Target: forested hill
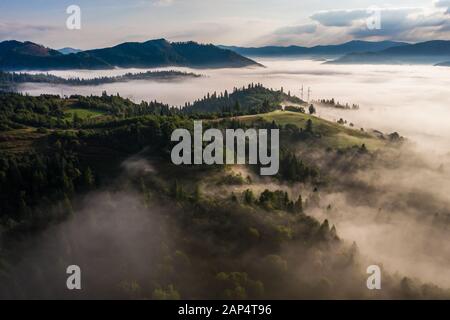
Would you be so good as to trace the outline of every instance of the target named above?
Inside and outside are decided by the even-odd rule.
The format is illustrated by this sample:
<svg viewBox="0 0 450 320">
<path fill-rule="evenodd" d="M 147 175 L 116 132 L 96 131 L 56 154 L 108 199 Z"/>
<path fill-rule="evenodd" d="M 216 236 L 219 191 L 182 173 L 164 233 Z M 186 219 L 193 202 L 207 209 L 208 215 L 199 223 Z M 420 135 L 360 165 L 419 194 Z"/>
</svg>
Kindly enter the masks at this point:
<svg viewBox="0 0 450 320">
<path fill-rule="evenodd" d="M 185 72 L 172 70 L 166 71 L 151 71 L 136 73 L 128 73 L 116 76 L 91 78 L 86 79 L 80 78 L 68 78 L 68 79 L 45 73 L 34 74 L 28 73 L 6 72 L 0 71 L 0 91 L 14 91 L 18 85 L 26 83 L 41 83 L 56 84 L 78 86 L 88 86 L 106 84 L 111 83 L 133 81 L 137 80 L 166 81 L 179 80 L 185 78 L 196 78 L 201 77 L 201 75 L 189 72 Z"/>
<path fill-rule="evenodd" d="M 301 112 L 277 111 L 261 114 L 226 117 L 227 112 L 203 118 L 196 114 L 183 114 L 182 110 L 155 102 L 134 103 L 117 95 L 59 97 L 52 95 L 31 96 L 12 93 L 0 93 L 0 241 L 0 298 L 45 299 L 74 297 L 57 275 L 65 276 L 66 266 L 75 261 L 86 266 L 85 283 L 77 298 L 114 299 L 300 299 L 323 298 L 447 298 L 450 294 L 434 286 L 427 286 L 399 275 L 391 276 L 385 271 L 384 290 L 366 290 L 367 273 L 357 246 L 341 241 L 331 219 L 318 220 L 311 215 L 316 211 L 331 216 L 336 206 L 325 198 L 328 192 L 347 191 L 350 177 L 378 161 L 379 152 L 373 152 L 394 142 Z M 257 173 L 258 166 L 223 165 L 175 166 L 170 157 L 174 144 L 170 136 L 177 127 L 191 130 L 195 119 L 203 119 L 206 126 L 224 130 L 228 128 L 280 129 L 279 173 L 268 180 L 262 180 Z M 274 107 L 282 100 L 299 101 L 285 93 L 264 88 L 260 85 L 252 85 L 221 97 L 206 97 L 211 104 L 236 98 L 244 106 L 254 106 L 259 101 Z M 364 184 L 353 184 L 365 195 L 351 194 L 359 208 L 377 202 L 379 192 L 368 192 Z"/>
<path fill-rule="evenodd" d="M 283 88 L 276 90 L 266 88 L 260 84 L 252 84 L 246 87 L 236 88 L 230 93 L 226 90 L 220 93 L 215 92 L 211 94 L 209 93 L 204 97 L 191 103 L 187 103 L 183 110 L 187 113 L 237 113 L 244 112 L 257 113 L 273 111 L 281 108 L 282 103 L 289 103 L 301 105 L 306 105 L 306 103 L 297 97 L 293 96 L 290 92 L 284 92 Z"/>
<path fill-rule="evenodd" d="M 127 42 L 108 48 L 89 50 L 77 53 L 67 54 L 31 42 L 5 41 L 0 43 L 0 70 L 17 70 L 32 69 L 39 70 L 62 69 L 110 69 L 116 67 L 130 68 L 135 67 L 145 68 L 152 67 L 168 66 L 211 67 L 245 67 L 259 64 L 230 50 L 222 49 L 211 44 L 201 44 L 194 42 L 171 43 L 163 39 L 158 39 L 140 43 L 136 42 Z"/>
</svg>

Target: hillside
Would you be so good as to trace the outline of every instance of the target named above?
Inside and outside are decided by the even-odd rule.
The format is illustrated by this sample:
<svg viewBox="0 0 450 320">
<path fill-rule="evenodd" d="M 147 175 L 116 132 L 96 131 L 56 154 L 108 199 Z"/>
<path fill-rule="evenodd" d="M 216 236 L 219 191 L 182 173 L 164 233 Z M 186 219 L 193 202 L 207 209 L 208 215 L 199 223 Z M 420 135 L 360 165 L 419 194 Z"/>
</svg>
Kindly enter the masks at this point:
<svg viewBox="0 0 450 320">
<path fill-rule="evenodd" d="M 315 139 L 311 140 L 311 147 L 324 149 L 329 148 L 338 149 L 342 149 L 365 145 L 368 150 L 374 151 L 381 148 L 386 145 L 386 141 L 384 141 L 373 134 L 346 127 L 337 123 L 331 122 L 312 115 L 298 112 L 282 111 L 269 112 L 269 113 L 254 115 L 248 115 L 239 117 L 240 121 L 246 123 L 250 123 L 261 120 L 275 123 L 282 126 L 289 125 L 294 125 L 299 128 L 306 128 L 309 120 L 311 121 L 313 135 Z"/>
<path fill-rule="evenodd" d="M 131 67 L 144 68 L 166 66 L 186 66 L 199 68 L 208 67 L 241 67 L 258 65 L 255 61 L 251 60 L 229 50 L 221 49 L 215 46 L 199 44 L 194 42 L 178 43 L 171 43 L 163 39 L 158 39 L 140 43 L 134 42 L 123 43 L 110 48 L 96 49 L 70 54 L 64 54 L 58 51 L 36 44 L 29 42 L 7 41 L 0 43 L 0 70 L 19 70 L 30 69 L 39 70 L 62 69 L 108 69 L 116 67 L 131 68 Z"/>
</svg>

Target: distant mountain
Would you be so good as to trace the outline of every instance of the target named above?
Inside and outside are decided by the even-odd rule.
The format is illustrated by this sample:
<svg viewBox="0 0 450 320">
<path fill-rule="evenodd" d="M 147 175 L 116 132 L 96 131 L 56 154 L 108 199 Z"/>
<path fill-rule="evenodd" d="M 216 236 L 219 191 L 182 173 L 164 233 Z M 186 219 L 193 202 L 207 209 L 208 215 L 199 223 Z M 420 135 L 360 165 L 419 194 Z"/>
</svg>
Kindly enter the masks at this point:
<svg viewBox="0 0 450 320">
<path fill-rule="evenodd" d="M 436 64 L 441 62 L 450 60 L 450 41 L 438 40 L 434 40 L 415 44 L 408 44 L 401 46 L 389 48 L 382 51 L 376 52 L 353 53 L 349 54 L 328 63 L 343 64 L 404 64 L 408 63 L 423 64 Z"/>
<path fill-rule="evenodd" d="M 246 58 L 232 51 L 220 48 L 211 44 L 207 45 L 199 44 L 195 42 L 189 42 L 171 43 L 162 38 L 141 43 L 133 42 L 124 43 L 111 48 L 100 49 L 84 51 L 84 53 L 107 62 L 115 66 L 126 67 L 147 67 L 177 65 L 181 66 L 204 67 L 241 67 L 253 65 L 258 65 L 255 61 Z"/>
<path fill-rule="evenodd" d="M 38 70 L 61 69 L 84 69 L 103 68 L 103 69 L 112 67 L 111 65 L 94 57 L 81 53 L 68 55 L 64 55 L 57 50 L 51 49 L 35 43 L 29 42 L 21 42 L 13 40 L 9 41 L 0 42 L 0 70 L 20 70 L 33 69 Z"/>
<path fill-rule="evenodd" d="M 20 42 L 15 40 L 6 41 L 0 42 L 0 54 L 2 58 L 9 56 L 18 55 L 16 56 L 22 55 L 40 57 L 58 56 L 60 53 L 57 51 L 29 41 L 24 42 Z"/>
<path fill-rule="evenodd" d="M 286 46 L 288 47 L 278 46 L 252 47 L 220 46 L 222 48 L 232 50 L 239 54 L 247 56 L 258 56 L 262 57 L 267 56 L 279 56 L 312 55 L 331 56 L 358 52 L 379 51 L 385 50 L 385 49 L 404 45 L 407 44 L 402 42 L 386 41 L 374 42 L 356 40 L 337 45 L 323 45 L 311 47 L 293 46 Z"/>
<path fill-rule="evenodd" d="M 123 43 L 110 48 L 90 50 L 72 54 L 64 54 L 58 51 L 31 42 L 5 41 L 0 43 L 0 69 L 7 70 L 19 70 L 82 69 L 108 69 L 116 67 L 138 67 L 185 66 L 198 68 L 209 67 L 242 67 L 260 64 L 229 50 L 219 48 L 213 45 L 204 45 L 193 42 L 171 43 L 163 39 L 158 39 L 141 43 L 133 42 Z"/>
<path fill-rule="evenodd" d="M 69 47 L 65 47 L 65 48 L 58 49 L 57 51 L 65 55 L 69 54 L 82 52 L 82 50 Z"/>
<path fill-rule="evenodd" d="M 441 66 L 450 67 L 450 61 L 446 61 L 446 62 L 437 63 L 436 66 Z"/>
</svg>

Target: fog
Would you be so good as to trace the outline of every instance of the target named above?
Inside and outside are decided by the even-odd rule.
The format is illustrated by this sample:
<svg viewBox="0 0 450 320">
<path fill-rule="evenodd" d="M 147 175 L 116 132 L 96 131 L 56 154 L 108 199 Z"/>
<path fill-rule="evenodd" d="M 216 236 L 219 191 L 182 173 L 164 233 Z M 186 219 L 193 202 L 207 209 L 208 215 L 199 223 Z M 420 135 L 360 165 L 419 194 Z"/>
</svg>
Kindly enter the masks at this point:
<svg viewBox="0 0 450 320">
<path fill-rule="evenodd" d="M 398 131 L 430 150 L 437 151 L 443 148 L 450 149 L 450 128 L 447 121 L 450 114 L 450 68 L 415 65 L 340 65 L 324 64 L 320 61 L 285 59 L 258 59 L 266 68 L 255 67 L 239 69 L 201 69 L 177 68 L 141 69 L 120 69 L 96 71 L 86 70 L 52 71 L 48 73 L 67 78 L 73 77 L 88 78 L 103 76 L 115 76 L 131 72 L 141 72 L 149 70 L 166 70 L 171 69 L 202 74 L 202 78 L 180 80 L 172 82 L 142 81 L 135 81 L 127 83 L 116 83 L 81 87 L 57 86 L 42 84 L 27 84 L 20 90 L 35 95 L 40 93 L 99 95 L 105 90 L 109 93 L 119 93 L 123 96 L 138 102 L 142 100 L 157 100 L 177 106 L 204 96 L 208 92 L 231 90 L 235 87 L 246 85 L 251 82 L 259 82 L 268 87 L 275 88 L 282 88 L 300 97 L 300 87 L 304 86 L 304 99 L 307 99 L 307 88 L 311 88 L 311 99 L 334 99 L 343 103 L 357 103 L 362 107 L 359 112 L 319 108 L 319 115 L 335 121 L 341 117 L 354 123 L 357 127 L 374 128 L 384 131 Z M 430 136 L 434 142 L 430 144 Z"/>
<path fill-rule="evenodd" d="M 136 101 L 147 100 L 157 100 L 178 106 L 203 96 L 208 92 L 227 90 L 253 82 L 259 82 L 268 87 L 281 88 L 299 96 L 302 84 L 305 90 L 305 100 L 308 87 L 312 90 L 311 99 L 334 99 L 340 102 L 360 105 L 360 110 L 346 110 L 318 107 L 318 115 L 333 121 L 342 118 L 355 124 L 355 128 L 376 129 L 388 133 L 396 131 L 408 139 L 407 146 L 392 158 L 384 158 L 370 169 L 358 171 L 342 178 L 342 182 L 351 185 L 357 183 L 373 188 L 373 194 L 367 194 L 367 204 L 357 204 L 350 198 L 355 194 L 345 190 L 321 194 L 321 207 L 308 212 L 321 220 L 328 218 L 331 224 L 336 224 L 339 236 L 346 241 L 356 241 L 362 253 L 370 262 L 383 264 L 390 272 L 396 272 L 450 288 L 450 254 L 448 220 L 436 220 L 436 216 L 449 214 L 450 192 L 450 68 L 425 66 L 359 65 L 332 65 L 314 61 L 260 59 L 266 68 L 199 70 L 177 68 L 183 71 L 192 71 L 206 76 L 202 78 L 172 82 L 136 81 L 132 83 L 118 83 L 89 87 L 75 87 L 39 85 L 25 85 L 22 90 L 31 94 L 51 93 L 60 94 L 100 94 L 104 89 L 109 93 L 119 93 Z M 50 73 L 64 77 L 80 76 L 84 78 L 135 72 L 144 70 L 117 69 L 110 71 L 56 71 Z M 323 209 L 329 204 L 333 205 L 330 213 Z"/>
<path fill-rule="evenodd" d="M 123 162 L 121 173 L 113 185 L 77 198 L 75 202 L 74 213 L 63 222 L 49 227 L 45 232 L 27 235 L 20 240 L 7 243 L 16 250 L 13 256 L 14 266 L 7 271 L 9 276 L 0 282 L 0 299 L 97 299 L 101 297 L 110 299 L 129 298 L 151 298 L 151 292 L 148 288 L 155 279 L 155 275 L 162 256 L 162 248 L 170 243 L 170 239 L 165 236 L 165 223 L 162 215 L 168 211 L 168 206 L 162 207 L 155 204 L 150 208 L 145 204 L 139 192 L 129 185 L 129 177 L 155 172 L 151 164 L 136 155 Z M 81 290 L 67 291 L 66 282 L 67 277 L 66 268 L 70 265 L 76 265 L 80 267 L 83 280 Z"/>
</svg>

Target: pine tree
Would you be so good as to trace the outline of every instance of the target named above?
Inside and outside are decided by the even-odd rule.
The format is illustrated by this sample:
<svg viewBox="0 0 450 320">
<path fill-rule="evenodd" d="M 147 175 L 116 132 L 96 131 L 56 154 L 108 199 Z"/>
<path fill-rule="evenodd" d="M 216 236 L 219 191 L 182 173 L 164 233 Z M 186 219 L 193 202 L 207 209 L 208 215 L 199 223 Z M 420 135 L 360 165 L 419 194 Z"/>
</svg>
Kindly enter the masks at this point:
<svg viewBox="0 0 450 320">
<path fill-rule="evenodd" d="M 95 179 L 93 174 L 90 168 L 91 167 L 87 167 L 83 174 L 83 180 L 85 187 L 89 189 L 93 187 L 95 182 Z"/>
<path fill-rule="evenodd" d="M 302 197 L 300 194 L 296 202 L 295 203 L 294 207 L 295 213 L 303 213 L 303 202 Z"/>
</svg>

